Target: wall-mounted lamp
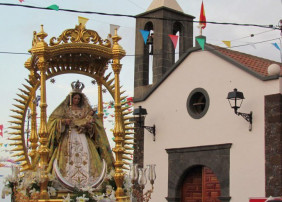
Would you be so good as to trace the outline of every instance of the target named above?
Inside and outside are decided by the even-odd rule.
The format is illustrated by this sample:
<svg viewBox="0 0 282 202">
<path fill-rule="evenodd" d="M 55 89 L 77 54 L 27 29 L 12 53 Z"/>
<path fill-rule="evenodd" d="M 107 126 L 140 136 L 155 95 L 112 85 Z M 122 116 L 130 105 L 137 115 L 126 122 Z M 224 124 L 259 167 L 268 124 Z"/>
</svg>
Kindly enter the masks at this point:
<svg viewBox="0 0 282 202">
<path fill-rule="evenodd" d="M 138 125 L 140 128 L 144 128 L 150 132 L 152 135 L 153 133 L 153 141 L 155 141 L 156 132 L 156 128 L 155 125 L 151 126 L 144 126 L 143 123 L 142 118 L 144 121 L 146 114 L 147 116 L 147 111 L 146 109 L 141 107 L 140 105 L 138 108 L 134 109 L 133 114 L 137 116 L 137 121 L 136 121 Z"/>
<path fill-rule="evenodd" d="M 253 130 L 252 129 L 252 110 L 249 114 L 245 113 L 238 112 L 237 110 L 240 108 L 244 98 L 244 96 L 242 92 L 237 91 L 236 87 L 234 90 L 234 91 L 228 93 L 228 97 L 227 98 L 231 107 L 232 108 L 233 108 L 236 115 L 241 116 L 247 121 L 250 123 L 249 127 L 249 131 Z"/>
</svg>

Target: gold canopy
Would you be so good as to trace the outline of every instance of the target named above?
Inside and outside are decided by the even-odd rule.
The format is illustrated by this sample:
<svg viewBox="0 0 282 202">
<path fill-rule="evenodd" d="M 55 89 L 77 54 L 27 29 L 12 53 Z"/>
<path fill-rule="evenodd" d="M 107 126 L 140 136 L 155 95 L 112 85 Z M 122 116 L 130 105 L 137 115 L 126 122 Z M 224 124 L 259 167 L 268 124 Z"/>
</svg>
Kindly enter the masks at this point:
<svg viewBox="0 0 282 202">
<path fill-rule="evenodd" d="M 130 135 L 132 135 L 131 128 L 125 126 L 131 124 L 128 117 L 124 117 L 130 113 L 127 111 L 128 107 L 123 107 L 128 103 L 120 101 L 127 97 L 121 97 L 119 76 L 122 66 L 119 61 L 125 56 L 125 52 L 118 42 L 121 38 L 117 34 L 117 30 L 112 38 L 113 44 L 107 39 L 103 40 L 95 30 L 87 30 L 84 25 L 80 24 L 73 29 L 67 29 L 58 37 L 52 37 L 48 45 L 44 39 L 47 37 L 42 24 L 40 33 L 33 32 L 32 48 L 28 51 L 31 53 L 31 57 L 25 62 L 25 66 L 30 72 L 27 85 L 23 84 L 26 90 L 20 90 L 23 94 L 18 94 L 17 104 L 14 105 L 18 110 L 10 110 L 17 114 L 13 116 L 14 120 L 10 122 L 15 125 L 10 128 L 14 130 L 11 134 L 15 143 L 11 144 L 17 146 L 13 151 L 19 152 L 13 156 L 21 156 L 17 161 L 22 162 L 21 167 L 21 171 L 32 169 L 36 166 L 34 159 L 37 151 L 40 155 L 40 164 L 44 166 L 48 164 L 48 156 L 49 150 L 47 147 L 48 134 L 47 127 L 47 118 L 46 111 L 47 107 L 46 98 L 46 80 L 61 74 L 74 73 L 89 76 L 97 81 L 98 89 L 98 116 L 103 117 L 103 109 L 102 86 L 106 87 L 109 92 L 115 100 L 115 120 L 114 133 L 116 145 L 113 150 L 116 154 L 115 173 L 115 179 L 117 186 L 117 190 L 116 195 L 117 201 L 127 201 L 122 188 L 122 184 L 124 177 L 123 168 L 128 168 L 123 164 L 129 164 L 126 160 L 131 153 L 130 151 L 132 142 L 127 140 L 132 139 Z M 25 118 L 28 107 L 31 109 L 31 134 L 29 139 L 32 150 L 28 153 L 25 142 L 24 129 Z M 40 86 L 40 126 L 38 131 L 36 125 L 36 106 L 34 102 L 36 95 L 36 91 Z M 41 190 L 40 195 L 42 200 L 48 200 L 47 187 L 48 179 L 47 174 L 43 174 L 42 178 L 45 183 L 41 183 Z M 114 79 L 109 79 L 111 74 L 104 75 L 111 61 L 114 74 Z M 38 149 L 38 142 L 41 143 Z"/>
</svg>

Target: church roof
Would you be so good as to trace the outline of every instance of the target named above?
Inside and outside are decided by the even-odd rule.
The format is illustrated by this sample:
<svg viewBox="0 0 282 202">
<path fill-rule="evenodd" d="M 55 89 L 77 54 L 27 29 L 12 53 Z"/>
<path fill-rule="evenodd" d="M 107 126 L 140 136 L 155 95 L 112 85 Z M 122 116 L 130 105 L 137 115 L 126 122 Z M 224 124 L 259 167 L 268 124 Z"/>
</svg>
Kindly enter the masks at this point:
<svg viewBox="0 0 282 202">
<path fill-rule="evenodd" d="M 282 76 L 282 63 L 281 63 L 263 58 L 240 52 L 221 47 L 209 44 L 205 44 L 205 50 L 210 52 L 227 61 L 231 63 L 237 67 L 261 80 L 265 81 L 269 80 L 278 79 L 279 75 L 268 75 L 268 66 L 272 64 L 277 64 L 280 66 L 280 76 Z M 199 47 L 195 47 L 188 49 L 186 53 L 181 56 L 177 62 L 166 72 L 162 79 L 152 86 L 152 88 L 145 94 L 143 98 L 134 99 L 134 102 L 138 102 L 146 100 L 169 76 L 187 57 L 194 52 L 202 49 Z"/>
<path fill-rule="evenodd" d="M 147 11 L 149 11 L 153 10 L 157 8 L 164 7 L 170 8 L 174 10 L 176 10 L 180 12 L 183 12 L 182 8 L 179 5 L 176 0 L 153 0 L 153 1 L 148 8 Z"/>
<path fill-rule="evenodd" d="M 213 49 L 217 51 L 221 54 L 238 63 L 264 77 L 269 76 L 268 73 L 268 69 L 269 65 L 274 64 L 274 63 L 280 65 L 281 68 L 282 66 L 282 64 L 274 61 L 259 57 L 244 53 L 221 47 L 209 44 L 207 45 L 213 48 Z"/>
</svg>

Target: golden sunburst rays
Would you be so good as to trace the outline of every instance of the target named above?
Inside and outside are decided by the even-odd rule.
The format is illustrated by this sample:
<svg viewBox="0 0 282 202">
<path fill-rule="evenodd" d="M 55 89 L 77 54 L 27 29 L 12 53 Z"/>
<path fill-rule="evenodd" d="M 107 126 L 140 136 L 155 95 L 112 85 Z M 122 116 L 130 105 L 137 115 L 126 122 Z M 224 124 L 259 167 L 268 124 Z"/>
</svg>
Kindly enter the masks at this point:
<svg viewBox="0 0 282 202">
<path fill-rule="evenodd" d="M 23 84 L 24 89 L 20 89 L 18 90 L 22 93 L 21 94 L 17 94 L 18 98 L 14 99 L 17 103 L 12 105 L 16 108 L 10 110 L 14 114 L 10 116 L 14 119 L 13 120 L 8 122 L 11 123 L 9 135 L 12 136 L 8 139 L 12 141 L 9 145 L 13 147 L 11 150 L 15 153 L 11 156 L 13 157 L 17 157 L 16 162 L 20 162 L 21 170 L 22 171 L 28 170 L 30 167 L 30 160 L 29 160 L 27 151 L 28 149 L 26 146 L 24 133 L 24 129 L 25 117 L 26 113 L 32 94 L 33 87 L 25 84 Z"/>
<path fill-rule="evenodd" d="M 135 132 L 134 131 L 134 127 L 131 127 L 134 123 L 131 108 L 132 107 L 128 105 L 130 101 L 127 100 L 127 96 L 120 96 L 121 104 L 122 113 L 123 121 L 124 137 L 124 141 L 123 146 L 125 150 L 122 156 L 123 167 L 121 167 L 125 170 L 129 170 L 129 165 L 132 164 L 133 158 L 133 153 L 134 147 L 133 149 L 134 141 L 134 136 Z M 113 98 L 114 97 L 115 87 L 114 77 L 110 79 L 111 72 L 103 78 L 105 82 L 104 85 L 111 94 Z M 127 91 L 121 91 L 120 95 L 124 94 Z M 122 88 L 122 87 L 123 86 L 119 87 Z"/>
<path fill-rule="evenodd" d="M 10 128 L 12 132 L 9 132 L 10 137 L 9 139 L 13 142 L 9 144 L 14 147 L 12 150 L 14 152 L 13 157 L 17 157 L 16 162 L 21 162 L 21 171 L 31 169 L 31 163 L 29 157 L 28 149 L 26 145 L 25 132 L 25 116 L 28 108 L 37 89 L 39 84 L 39 80 L 36 80 L 36 84 L 32 84 L 30 80 L 26 79 L 28 84 L 23 84 L 23 89 L 19 89 L 20 93 L 17 94 L 17 98 L 13 99 L 17 102 L 12 105 L 16 108 L 10 111 L 14 113 L 11 116 L 13 120 L 9 121 L 12 125 Z M 122 156 L 124 165 L 123 164 L 123 169 L 128 170 L 129 166 L 132 162 L 133 158 L 134 144 L 134 127 L 132 127 L 134 121 L 131 110 L 130 101 L 127 100 L 127 96 L 121 96 L 121 102 L 123 122 L 124 132 L 124 141 L 123 146 L 125 150 Z M 115 79 L 111 77 L 111 72 L 102 78 L 98 76 L 91 71 L 86 71 L 83 69 L 76 69 L 76 72 L 71 68 L 50 67 L 51 70 L 46 72 L 47 79 L 51 78 L 55 76 L 67 73 L 76 73 L 82 74 L 90 77 L 96 80 L 100 80 L 104 86 L 114 99 L 115 87 Z M 121 95 L 125 94 L 127 91 L 121 91 Z"/>
</svg>

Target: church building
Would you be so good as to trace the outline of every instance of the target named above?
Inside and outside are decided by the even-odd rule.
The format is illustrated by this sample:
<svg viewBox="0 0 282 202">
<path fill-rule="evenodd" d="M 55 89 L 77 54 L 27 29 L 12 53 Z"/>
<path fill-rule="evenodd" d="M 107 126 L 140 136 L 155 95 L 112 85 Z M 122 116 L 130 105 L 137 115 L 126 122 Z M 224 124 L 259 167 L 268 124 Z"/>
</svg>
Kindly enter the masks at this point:
<svg viewBox="0 0 282 202">
<path fill-rule="evenodd" d="M 142 121 L 145 126 L 155 127 L 155 134 L 145 129 L 136 131 L 134 162 L 143 168 L 148 164 L 156 164 L 156 177 L 151 202 L 212 202 L 248 202 L 251 198 L 275 196 L 282 196 L 282 77 L 281 70 L 282 64 L 277 62 L 209 44 L 205 44 L 204 51 L 193 37 L 193 16 L 185 14 L 176 0 L 153 0 L 147 11 L 136 16 L 136 36 L 134 94 L 134 109 L 146 109 L 147 115 Z M 168 34 L 179 35 L 179 50 L 175 50 Z M 146 30 L 150 32 L 146 45 L 139 30 Z M 175 57 L 179 51 L 179 60 Z"/>
</svg>

